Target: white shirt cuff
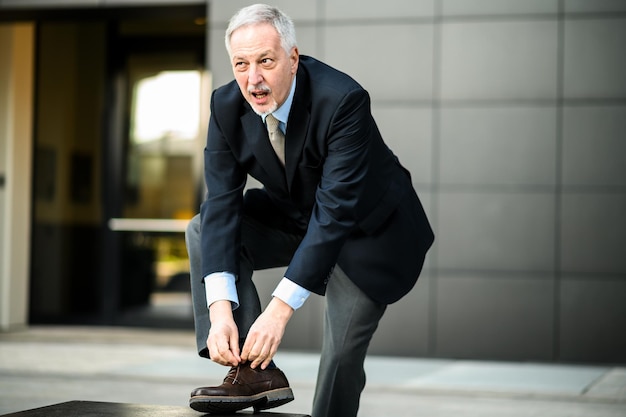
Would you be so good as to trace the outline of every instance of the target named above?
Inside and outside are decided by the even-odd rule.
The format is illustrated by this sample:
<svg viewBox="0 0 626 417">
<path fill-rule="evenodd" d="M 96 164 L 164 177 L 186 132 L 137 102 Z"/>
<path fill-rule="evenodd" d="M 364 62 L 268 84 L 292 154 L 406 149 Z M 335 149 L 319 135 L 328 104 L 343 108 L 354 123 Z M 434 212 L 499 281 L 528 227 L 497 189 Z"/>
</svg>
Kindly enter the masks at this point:
<svg viewBox="0 0 626 417">
<path fill-rule="evenodd" d="M 292 308 L 296 310 L 302 306 L 309 296 L 311 292 L 285 277 L 280 282 L 272 294 L 273 296 L 278 298 L 287 304 Z"/>
<path fill-rule="evenodd" d="M 204 279 L 205 288 L 207 303 L 207 307 L 210 307 L 213 302 L 224 300 L 231 301 L 233 310 L 239 307 L 238 295 L 235 283 L 236 282 L 235 277 L 232 273 L 226 272 L 218 272 L 207 275 Z"/>
</svg>

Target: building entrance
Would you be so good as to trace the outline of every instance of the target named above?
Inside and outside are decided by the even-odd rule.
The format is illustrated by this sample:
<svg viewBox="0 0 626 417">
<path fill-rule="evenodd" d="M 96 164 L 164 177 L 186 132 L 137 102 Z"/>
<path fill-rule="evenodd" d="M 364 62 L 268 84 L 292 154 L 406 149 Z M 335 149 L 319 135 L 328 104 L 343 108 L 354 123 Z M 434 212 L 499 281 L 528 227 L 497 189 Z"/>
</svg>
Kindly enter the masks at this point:
<svg viewBox="0 0 626 417">
<path fill-rule="evenodd" d="M 102 13 L 73 11 L 72 16 L 38 22 L 36 88 L 35 157 L 30 316 L 31 323 L 73 323 L 170 327 L 192 327 L 192 316 L 188 285 L 188 263 L 183 233 L 186 222 L 197 211 L 202 193 L 201 166 L 207 111 L 209 81 L 205 67 L 205 6 L 152 8 L 108 10 Z"/>
</svg>

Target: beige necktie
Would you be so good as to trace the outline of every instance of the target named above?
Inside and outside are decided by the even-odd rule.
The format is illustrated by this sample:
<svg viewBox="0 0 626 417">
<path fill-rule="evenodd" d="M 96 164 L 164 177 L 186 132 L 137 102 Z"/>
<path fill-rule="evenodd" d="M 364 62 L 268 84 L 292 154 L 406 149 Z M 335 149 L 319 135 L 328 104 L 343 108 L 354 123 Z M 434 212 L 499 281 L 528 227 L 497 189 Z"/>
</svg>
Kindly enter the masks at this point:
<svg viewBox="0 0 626 417">
<path fill-rule="evenodd" d="M 284 144 L 285 138 L 282 132 L 279 127 L 279 122 L 272 114 L 266 115 L 266 122 L 270 141 L 275 152 L 283 165 L 285 164 L 284 149 Z"/>
</svg>

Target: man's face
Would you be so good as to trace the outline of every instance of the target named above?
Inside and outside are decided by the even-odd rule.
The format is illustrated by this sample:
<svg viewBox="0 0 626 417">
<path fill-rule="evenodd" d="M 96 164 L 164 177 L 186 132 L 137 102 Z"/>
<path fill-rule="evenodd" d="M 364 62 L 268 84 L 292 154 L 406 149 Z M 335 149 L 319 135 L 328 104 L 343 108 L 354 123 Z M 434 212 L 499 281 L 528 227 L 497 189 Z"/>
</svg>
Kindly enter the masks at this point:
<svg viewBox="0 0 626 417">
<path fill-rule="evenodd" d="M 244 26 L 232 33 L 230 42 L 231 52 L 231 62 L 236 80 L 245 99 L 258 114 L 270 114 L 283 104 L 289 94 L 293 78 L 297 70 L 299 60 L 297 48 L 293 48 L 289 54 L 282 48 L 279 35 L 271 24 L 260 24 Z"/>
</svg>

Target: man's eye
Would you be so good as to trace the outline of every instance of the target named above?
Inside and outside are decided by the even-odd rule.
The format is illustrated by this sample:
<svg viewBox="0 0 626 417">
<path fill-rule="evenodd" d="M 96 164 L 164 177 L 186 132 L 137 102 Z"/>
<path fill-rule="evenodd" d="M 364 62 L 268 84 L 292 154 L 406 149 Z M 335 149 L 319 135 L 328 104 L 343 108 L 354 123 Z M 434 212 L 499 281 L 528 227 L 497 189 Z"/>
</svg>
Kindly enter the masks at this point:
<svg viewBox="0 0 626 417">
<path fill-rule="evenodd" d="M 265 58 L 261 60 L 261 63 L 264 65 L 268 65 L 272 63 L 272 59 L 268 58 Z"/>
</svg>

